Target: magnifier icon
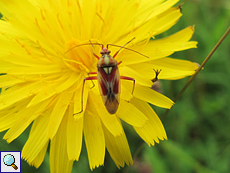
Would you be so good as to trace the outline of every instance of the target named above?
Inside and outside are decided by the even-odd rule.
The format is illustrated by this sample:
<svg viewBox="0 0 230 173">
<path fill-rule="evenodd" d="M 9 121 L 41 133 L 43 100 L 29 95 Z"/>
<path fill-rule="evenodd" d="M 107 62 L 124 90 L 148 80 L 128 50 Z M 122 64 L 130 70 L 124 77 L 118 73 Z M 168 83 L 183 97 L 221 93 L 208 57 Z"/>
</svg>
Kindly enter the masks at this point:
<svg viewBox="0 0 230 173">
<path fill-rule="evenodd" d="M 3 160 L 4 164 L 8 166 L 12 166 L 16 171 L 18 168 L 15 164 L 15 159 L 13 155 L 9 154 L 8 154 L 4 156 Z"/>
</svg>

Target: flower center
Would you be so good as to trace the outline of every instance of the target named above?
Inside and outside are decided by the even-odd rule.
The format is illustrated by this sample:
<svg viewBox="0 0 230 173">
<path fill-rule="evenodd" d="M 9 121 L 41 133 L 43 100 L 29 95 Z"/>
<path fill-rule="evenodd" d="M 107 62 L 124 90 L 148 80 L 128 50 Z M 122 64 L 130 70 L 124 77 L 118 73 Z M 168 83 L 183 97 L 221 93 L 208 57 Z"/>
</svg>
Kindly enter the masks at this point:
<svg viewBox="0 0 230 173">
<path fill-rule="evenodd" d="M 68 42 L 67 41 L 66 50 L 66 55 L 67 59 L 64 60 L 78 71 L 78 70 L 82 71 L 83 70 L 87 72 L 87 73 L 91 71 L 95 68 L 95 65 L 96 59 L 93 55 L 92 49 L 92 45 L 82 45 L 85 44 L 76 39 L 75 39 Z"/>
</svg>

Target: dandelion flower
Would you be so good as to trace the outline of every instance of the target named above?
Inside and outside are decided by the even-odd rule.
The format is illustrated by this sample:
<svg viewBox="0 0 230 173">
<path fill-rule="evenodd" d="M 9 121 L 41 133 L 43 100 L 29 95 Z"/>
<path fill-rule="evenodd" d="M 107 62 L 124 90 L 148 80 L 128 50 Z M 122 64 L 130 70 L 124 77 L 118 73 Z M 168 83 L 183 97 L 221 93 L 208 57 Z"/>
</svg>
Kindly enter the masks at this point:
<svg viewBox="0 0 230 173">
<path fill-rule="evenodd" d="M 160 70 L 159 79 L 179 79 L 193 74 L 198 65 L 188 61 L 172 59 L 168 57 L 175 52 L 196 47 L 197 42 L 190 40 L 194 31 L 194 27 L 188 27 L 172 35 L 162 39 L 153 39 L 156 35 L 160 34 L 174 25 L 182 15 L 179 8 L 173 7 L 179 0 L 158 1 L 146 0 L 111 0 L 107 1 L 99 0 L 20 0 L 1 0 L 0 5 L 0 11 L 3 16 L 0 22 L 0 39 L 1 43 L 0 58 L 0 85 L 2 89 L 0 97 L 0 131 L 8 130 L 3 138 L 9 143 L 21 134 L 28 126 L 32 124 L 29 137 L 22 151 L 22 156 L 29 164 L 39 167 L 43 161 L 47 148 L 50 142 L 50 166 L 51 172 L 71 172 L 73 161 L 78 160 L 81 153 L 83 134 L 87 150 L 90 168 L 94 168 L 104 164 L 105 151 L 107 150 L 117 166 L 122 167 L 133 163 L 128 143 L 120 121 L 124 121 L 132 126 L 140 137 L 150 146 L 159 141 L 167 138 L 163 125 L 148 103 L 165 108 L 170 108 L 173 102 L 168 98 L 150 88 L 155 74 L 153 69 Z M 116 62 L 123 61 L 119 66 L 120 75 L 134 78 L 136 82 L 134 92 L 132 96 L 132 82 L 121 79 L 121 88 L 119 108 L 115 114 L 108 113 L 101 98 L 97 81 L 85 81 L 83 97 L 82 96 L 83 78 L 89 77 L 88 73 L 97 71 L 97 60 L 93 55 L 93 45 L 75 46 L 91 42 L 105 45 L 110 44 L 123 45 L 135 37 L 135 39 L 130 43 L 126 47 L 149 57 L 149 59 L 133 51 L 122 49 L 116 57 Z M 101 47 L 94 44 L 94 52 L 99 56 Z M 109 46 L 112 55 L 120 48 L 113 46 Z M 83 99 L 83 110 L 80 114 L 82 105 Z"/>
</svg>

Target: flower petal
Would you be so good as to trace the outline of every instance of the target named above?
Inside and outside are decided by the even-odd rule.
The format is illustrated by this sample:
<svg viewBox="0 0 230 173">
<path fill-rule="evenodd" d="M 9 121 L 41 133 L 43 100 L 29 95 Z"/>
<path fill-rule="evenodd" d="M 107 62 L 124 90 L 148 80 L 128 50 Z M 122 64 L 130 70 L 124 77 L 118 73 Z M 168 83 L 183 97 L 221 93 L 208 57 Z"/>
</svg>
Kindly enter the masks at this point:
<svg viewBox="0 0 230 173">
<path fill-rule="evenodd" d="M 74 72 L 72 73 L 65 73 L 59 78 L 55 76 L 54 75 L 54 79 L 42 85 L 44 88 L 32 99 L 28 106 L 29 107 L 37 104 L 44 100 L 48 99 L 49 98 L 66 90 L 66 89 L 70 89 L 70 93 L 72 90 L 72 92 L 76 90 L 79 86 L 80 85 L 80 82 L 83 77 L 80 73 L 79 76 Z M 76 84 L 76 86 L 73 86 L 73 85 L 78 82 L 79 82 L 79 84 Z M 69 78 L 65 77 L 68 76 L 69 76 Z"/>
<path fill-rule="evenodd" d="M 19 79 L 16 78 L 9 75 L 0 75 L 0 88 L 5 87 L 9 87 L 17 84 L 20 83 L 25 82 L 23 80 Z"/>
<path fill-rule="evenodd" d="M 133 52 L 126 50 L 124 50 L 116 56 L 117 61 L 123 61 L 122 65 L 138 64 L 139 63 L 143 62 L 147 62 L 151 60 L 155 60 L 168 56 L 172 54 L 176 51 L 179 51 L 191 48 L 196 48 L 197 42 L 195 41 L 188 41 L 190 40 L 192 36 L 195 28 L 190 26 L 180 31 L 165 38 L 151 41 L 146 45 L 142 43 L 129 47 L 130 48 L 143 54 L 149 57 L 150 58 L 147 58 L 142 55 L 135 53 L 137 52 Z M 145 47 L 142 46 L 144 45 Z"/>
<path fill-rule="evenodd" d="M 1 110 L 0 115 L 0 132 L 6 130 L 10 128 L 15 124 L 13 123 L 19 122 L 17 121 L 21 118 L 18 116 L 17 117 L 17 113 L 22 110 L 25 109 L 26 105 L 28 104 L 30 100 L 28 98 L 27 100 L 23 100 L 19 102 L 14 104 L 11 106 Z"/>
<path fill-rule="evenodd" d="M 134 127 L 134 128 L 141 138 L 150 146 L 150 144 L 154 145 L 154 142 L 160 143 L 159 142 L 158 138 L 162 140 L 167 139 L 166 133 L 164 128 L 160 120 L 157 115 L 154 111 L 149 104 L 136 98 L 133 98 L 131 101 L 132 104 L 137 107 L 140 111 L 144 113 L 148 119 L 146 123 L 145 123 L 143 127 Z"/>
<path fill-rule="evenodd" d="M 51 173 L 71 173 L 72 169 L 73 161 L 71 160 L 69 160 L 67 152 L 67 139 L 66 141 L 67 135 L 66 127 L 67 125 L 67 116 L 68 118 L 67 112 L 61 122 L 57 132 L 51 141 L 50 146 L 50 167 Z"/>
<path fill-rule="evenodd" d="M 132 69 L 126 66 L 122 66 L 124 67 L 120 67 L 120 74 L 123 76 L 131 77 L 135 79 L 135 83 L 147 86 L 151 86 L 152 84 L 153 83 L 149 80 L 145 80 L 147 79 L 143 78 L 143 76 Z"/>
<path fill-rule="evenodd" d="M 46 65 L 46 66 L 28 67 L 21 67 L 23 66 L 13 68 L 8 70 L 8 74 L 17 74 L 15 75 L 20 74 L 48 74 L 53 73 L 64 72 L 60 66 L 56 65 Z"/>
<path fill-rule="evenodd" d="M 87 110 L 86 111 L 84 117 L 84 132 L 85 142 L 87 150 L 90 168 L 91 170 L 104 164 L 105 150 L 105 141 L 104 134 L 101 123 L 100 119 L 98 116 L 94 116 L 92 113 Z"/>
<path fill-rule="evenodd" d="M 83 127 L 83 116 L 75 120 L 73 114 L 73 105 L 70 105 L 69 111 L 68 114 L 67 131 L 67 148 L 68 156 L 69 160 L 79 160 L 79 158 L 81 151 L 82 145 Z"/>
<path fill-rule="evenodd" d="M 33 107 L 27 108 L 25 108 L 18 112 L 16 115 L 18 117 L 18 121 L 10 128 L 4 136 L 4 139 L 6 139 L 8 143 L 9 142 L 13 141 L 16 138 L 30 125 L 32 121 L 38 117 L 50 103 L 53 99 L 51 98 L 42 103 Z"/>
<path fill-rule="evenodd" d="M 134 96 L 142 100 L 150 103 L 159 107 L 167 108 L 169 109 L 173 105 L 173 101 L 168 98 L 165 96 L 157 92 L 150 88 L 139 85 L 136 85 L 134 91 Z"/>
<path fill-rule="evenodd" d="M 37 168 L 41 165 L 45 157 L 47 150 L 49 142 L 47 142 L 41 150 L 39 154 L 38 154 L 36 158 L 34 158 L 34 159 L 30 164 L 35 166 Z"/>
<path fill-rule="evenodd" d="M 50 117 L 48 133 L 48 137 L 52 139 L 56 133 L 63 117 L 73 96 L 73 95 L 72 91 L 71 93 L 63 92 L 58 97 L 56 104 L 55 104 Z"/>
<path fill-rule="evenodd" d="M 189 76 L 195 73 L 195 71 L 198 67 L 199 66 L 195 63 L 189 61 L 176 59 L 170 58 L 162 58 L 160 59 L 159 59 L 151 61 L 151 63 L 142 63 L 130 65 L 128 66 L 131 68 L 135 71 L 140 74 L 142 74 L 143 78 L 147 79 L 150 81 L 155 77 L 155 73 L 154 70 L 161 70 L 160 75 L 159 73 L 158 79 L 171 79 L 169 80 L 175 79 L 179 79 L 184 77 Z"/>
<path fill-rule="evenodd" d="M 186 27 L 186 28 L 175 33 L 167 37 L 157 40 L 154 41 L 158 42 L 182 42 L 189 41 L 191 38 L 194 32 L 194 26 L 188 26 L 190 27 Z M 154 43 L 157 44 L 159 43 Z"/>
<path fill-rule="evenodd" d="M 102 122 L 105 126 L 110 132 L 111 133 L 115 136 L 120 135 L 122 133 L 122 129 L 123 130 L 121 125 L 117 119 L 116 115 L 112 115 L 107 112 L 101 98 L 97 98 L 99 97 L 93 92 L 90 92 L 89 95 L 89 103 L 87 103 L 92 105 L 88 108 L 89 111 L 95 115 L 98 115 L 101 119 Z"/>
<path fill-rule="evenodd" d="M 117 116 L 129 124 L 136 127 L 142 127 L 146 122 L 148 120 L 144 114 L 136 108 L 133 104 L 129 103 L 126 101 L 121 100 L 118 110 L 116 114 Z"/>
<path fill-rule="evenodd" d="M 45 156 L 46 151 L 48 146 L 49 140 L 48 136 L 47 138 L 48 129 L 48 125 L 50 117 L 51 110 L 45 112 L 45 114 L 38 117 L 34 122 L 31 129 L 29 138 L 23 148 L 22 153 L 22 158 L 26 160 L 29 164 L 33 165 L 38 168 L 42 162 Z"/>
<path fill-rule="evenodd" d="M 114 136 L 109 132 L 105 126 L 103 126 L 103 127 L 105 138 L 106 147 L 110 155 L 114 161 L 118 168 L 123 167 L 124 167 L 125 163 L 128 165 L 133 164 L 132 156 L 131 155 L 129 146 L 125 135 L 124 131 L 122 131 L 122 134 L 118 136 Z"/>
<path fill-rule="evenodd" d="M 18 85 L 16 85 L 7 89 L 7 90 L 1 92 L 0 103 L 0 109 L 6 108 L 7 107 L 21 100 L 29 97 L 37 93 L 41 90 L 41 82 L 39 81 L 37 82 L 29 82 Z"/>
<path fill-rule="evenodd" d="M 160 18 L 153 24 L 155 25 L 151 28 L 154 28 L 154 34 L 152 35 L 158 35 L 162 33 L 170 28 L 179 20 L 182 15 L 180 11 L 180 8 L 170 8 L 169 10 L 162 14 L 160 15 L 162 16 L 157 16 Z"/>
<path fill-rule="evenodd" d="M 162 3 L 161 4 L 162 0 L 153 1 L 149 0 L 147 1 L 141 1 L 140 4 L 140 9 L 136 15 L 138 18 L 142 19 L 148 17 L 147 19 L 153 18 L 154 17 L 162 13 L 163 12 L 164 12 L 170 8 L 180 0 L 168 0 Z"/>
</svg>

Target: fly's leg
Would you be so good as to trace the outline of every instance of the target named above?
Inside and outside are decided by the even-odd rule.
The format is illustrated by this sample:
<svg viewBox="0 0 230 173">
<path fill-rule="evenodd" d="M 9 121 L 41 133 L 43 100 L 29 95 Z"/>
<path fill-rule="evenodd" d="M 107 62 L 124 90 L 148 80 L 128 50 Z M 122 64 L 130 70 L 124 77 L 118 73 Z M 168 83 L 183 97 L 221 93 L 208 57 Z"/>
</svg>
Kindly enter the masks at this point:
<svg viewBox="0 0 230 173">
<path fill-rule="evenodd" d="M 83 112 L 83 97 L 84 89 L 85 81 L 88 80 L 97 80 L 97 76 L 89 76 L 91 77 L 84 78 L 82 89 L 82 94 L 81 107 L 81 111 L 77 113 L 74 113 L 73 116 L 75 115 Z M 91 73 L 92 73 L 92 72 L 91 71 Z"/>
<path fill-rule="evenodd" d="M 120 76 L 120 79 L 129 80 L 133 81 L 133 88 L 131 94 L 133 96 L 135 85 L 135 79 L 130 77 L 122 76 Z M 128 100 L 127 102 L 129 102 Z"/>
</svg>

